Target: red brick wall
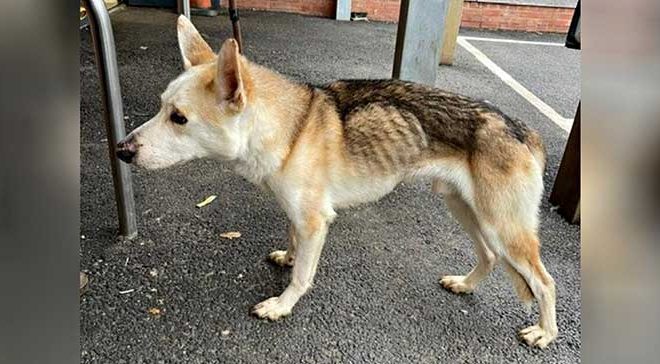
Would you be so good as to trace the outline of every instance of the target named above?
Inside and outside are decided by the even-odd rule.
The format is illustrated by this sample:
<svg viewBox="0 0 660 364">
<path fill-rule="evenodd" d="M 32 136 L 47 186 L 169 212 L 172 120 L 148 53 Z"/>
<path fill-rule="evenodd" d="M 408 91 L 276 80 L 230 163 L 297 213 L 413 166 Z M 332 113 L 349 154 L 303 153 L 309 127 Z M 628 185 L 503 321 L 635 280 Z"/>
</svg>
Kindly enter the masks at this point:
<svg viewBox="0 0 660 364">
<path fill-rule="evenodd" d="M 239 8 L 248 8 L 264 10 L 290 12 L 311 15 L 329 17 L 334 17 L 336 6 L 335 0 L 237 0 L 236 3 Z M 226 7 L 227 1 L 221 1 Z"/>
<path fill-rule="evenodd" d="M 368 18 L 372 20 L 395 22 L 398 20 L 400 5 L 400 0 L 352 0 L 351 4 L 352 12 L 368 12 Z"/>
<path fill-rule="evenodd" d="M 566 33 L 568 30 L 574 10 L 575 9 L 520 5 L 519 6 L 489 3 L 475 2 L 465 1 L 463 9 L 461 26 L 471 28 L 493 29 L 504 30 L 516 30 L 546 32 Z"/>
<path fill-rule="evenodd" d="M 523 5 L 512 5 L 492 3 L 477 2 L 466 0 L 464 4 L 461 26 L 470 28 L 529 31 L 567 33 L 574 9 Z M 251 8 L 263 10 L 291 12 L 326 17 L 335 17 L 336 0 L 236 0 L 239 8 Z M 396 22 L 399 14 L 400 0 L 352 0 L 352 12 L 367 12 L 369 19 L 374 20 Z M 226 0 L 221 2 L 227 4 Z"/>
</svg>

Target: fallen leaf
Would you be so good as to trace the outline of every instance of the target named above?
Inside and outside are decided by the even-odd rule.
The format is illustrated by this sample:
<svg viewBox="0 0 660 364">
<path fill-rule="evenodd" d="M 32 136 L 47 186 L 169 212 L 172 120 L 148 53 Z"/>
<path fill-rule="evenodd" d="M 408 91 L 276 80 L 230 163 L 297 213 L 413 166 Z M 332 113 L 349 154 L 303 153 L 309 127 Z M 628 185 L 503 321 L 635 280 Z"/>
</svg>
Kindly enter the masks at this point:
<svg viewBox="0 0 660 364">
<path fill-rule="evenodd" d="M 230 330 L 223 330 L 221 333 L 222 336 L 228 336 L 230 334 Z"/>
<path fill-rule="evenodd" d="M 203 207 L 209 204 L 217 198 L 217 196 L 215 195 L 211 195 L 204 200 L 196 204 L 196 207 L 199 208 Z"/>
<path fill-rule="evenodd" d="M 153 307 L 148 309 L 148 313 L 152 315 L 156 316 L 160 315 L 161 312 L 159 308 Z"/>
<path fill-rule="evenodd" d="M 149 48 L 146 46 L 140 46 L 139 48 L 142 50 L 146 50 Z"/>
<path fill-rule="evenodd" d="M 83 292 L 87 285 L 89 281 L 87 274 L 81 271 L 79 276 L 80 278 L 80 294 L 82 295 Z"/>
<path fill-rule="evenodd" d="M 232 239 L 241 237 L 241 233 L 239 232 L 227 232 L 220 234 L 220 237 L 232 240 Z"/>
</svg>

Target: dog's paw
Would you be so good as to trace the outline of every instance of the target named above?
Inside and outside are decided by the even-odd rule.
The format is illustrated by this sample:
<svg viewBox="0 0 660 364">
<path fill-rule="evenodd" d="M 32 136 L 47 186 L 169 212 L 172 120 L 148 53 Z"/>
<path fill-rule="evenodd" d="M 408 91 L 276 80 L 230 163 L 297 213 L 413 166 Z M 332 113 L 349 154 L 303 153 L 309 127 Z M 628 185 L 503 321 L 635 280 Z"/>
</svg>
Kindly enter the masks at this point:
<svg viewBox="0 0 660 364">
<path fill-rule="evenodd" d="M 445 276 L 441 278 L 440 283 L 444 288 L 458 294 L 461 293 L 472 293 L 474 289 L 474 286 L 465 283 L 467 277 L 463 276 Z"/>
<path fill-rule="evenodd" d="M 546 330 L 537 325 L 535 325 L 526 328 L 520 331 L 519 334 L 520 338 L 526 342 L 529 346 L 537 347 L 542 349 L 548 346 L 556 337 L 558 333 L 553 333 Z"/>
<path fill-rule="evenodd" d="M 279 297 L 272 297 L 254 306 L 251 313 L 261 318 L 265 318 L 274 321 L 291 314 L 291 306 L 287 305 L 280 301 Z"/>
<path fill-rule="evenodd" d="M 277 250 L 272 252 L 269 254 L 269 259 L 276 264 L 283 267 L 289 267 L 293 266 L 294 260 L 292 256 L 287 256 L 287 251 L 281 250 Z"/>
</svg>

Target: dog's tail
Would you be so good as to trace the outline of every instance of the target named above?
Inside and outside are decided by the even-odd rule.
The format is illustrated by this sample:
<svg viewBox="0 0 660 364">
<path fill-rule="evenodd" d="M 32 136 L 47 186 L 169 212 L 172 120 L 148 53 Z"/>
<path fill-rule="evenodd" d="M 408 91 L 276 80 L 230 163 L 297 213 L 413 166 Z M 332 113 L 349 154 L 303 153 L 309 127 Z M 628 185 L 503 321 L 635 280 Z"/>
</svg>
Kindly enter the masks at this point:
<svg viewBox="0 0 660 364">
<path fill-rule="evenodd" d="M 545 168 L 546 158 L 546 150 L 540 135 L 535 130 L 529 130 L 526 136 L 525 143 L 537 161 L 540 165 L 542 172 Z"/>
<path fill-rule="evenodd" d="M 509 274 L 512 280 L 515 289 L 517 294 L 522 301 L 526 307 L 530 307 L 534 299 L 533 293 L 529 285 L 522 275 L 513 267 L 509 263 L 505 261 L 504 264 L 506 270 Z"/>
</svg>

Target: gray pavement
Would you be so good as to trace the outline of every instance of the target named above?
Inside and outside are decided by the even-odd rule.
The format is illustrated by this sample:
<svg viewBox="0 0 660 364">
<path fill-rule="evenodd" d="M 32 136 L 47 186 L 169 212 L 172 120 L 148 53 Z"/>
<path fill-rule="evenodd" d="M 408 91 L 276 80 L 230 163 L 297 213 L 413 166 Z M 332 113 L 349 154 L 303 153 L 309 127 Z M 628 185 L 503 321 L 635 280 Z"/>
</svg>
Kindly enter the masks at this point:
<svg viewBox="0 0 660 364">
<path fill-rule="evenodd" d="M 472 40 L 468 41 L 475 46 L 530 91 L 554 109 L 565 118 L 573 118 L 576 110 L 580 95 L 580 88 L 574 86 L 580 78 L 580 51 L 561 47 L 555 47 L 543 45 L 513 44 L 506 44 L 483 41 Z"/>
<path fill-rule="evenodd" d="M 134 170 L 140 237 L 133 241 L 116 240 L 116 218 L 101 111 L 100 96 L 88 31 L 81 31 L 81 233 L 81 268 L 90 274 L 89 290 L 81 298 L 81 363 L 462 363 L 524 362 L 529 363 L 574 363 L 580 361 L 580 231 L 550 210 L 546 195 L 543 201 L 540 232 L 544 263 L 557 282 L 560 337 L 547 351 L 529 348 L 517 340 L 515 332 L 538 319 L 536 308 L 529 312 L 519 303 L 503 270 L 499 267 L 472 296 L 456 296 L 440 288 L 437 280 L 441 274 L 467 272 L 476 261 L 468 238 L 427 185 L 404 184 L 378 203 L 341 211 L 331 229 L 313 289 L 295 306 L 293 316 L 272 324 L 247 315 L 252 305 L 283 290 L 289 273 L 264 261 L 270 250 L 286 247 L 286 219 L 274 200 L 215 161 L 196 161 L 167 171 L 153 172 Z M 339 78 L 385 78 L 391 75 L 396 25 L 380 23 L 339 23 L 332 20 L 287 14 L 245 11 L 241 12 L 247 57 L 301 81 L 320 83 Z M 112 14 L 128 130 L 144 122 L 159 109 L 159 94 L 181 69 L 175 31 L 176 15 L 165 10 L 129 8 Z M 577 56 L 559 47 L 534 47 L 474 41 L 475 45 L 564 116 L 570 116 L 579 95 Z M 545 185 L 551 186 L 568 136 L 459 47 L 455 66 L 439 68 L 438 86 L 488 100 L 541 131 L 549 153 Z M 215 50 L 231 34 L 228 19 L 194 17 L 194 21 Z M 546 35 L 469 31 L 466 35 L 524 39 Z M 212 193 L 219 198 L 201 210 L 194 204 Z M 242 238 L 224 241 L 218 235 L 227 231 L 241 231 Z M 160 308 L 160 316 L 147 313 L 153 307 Z"/>
</svg>

